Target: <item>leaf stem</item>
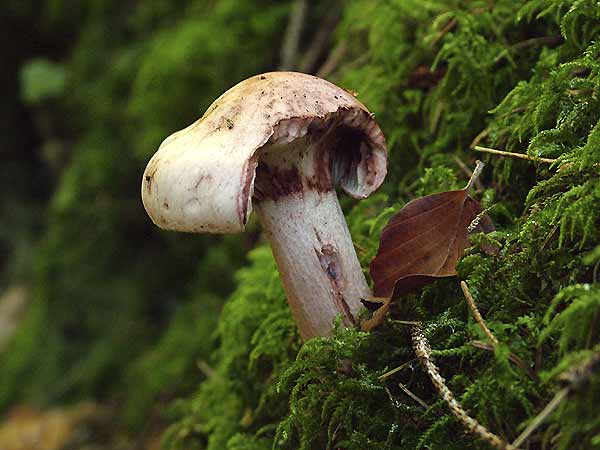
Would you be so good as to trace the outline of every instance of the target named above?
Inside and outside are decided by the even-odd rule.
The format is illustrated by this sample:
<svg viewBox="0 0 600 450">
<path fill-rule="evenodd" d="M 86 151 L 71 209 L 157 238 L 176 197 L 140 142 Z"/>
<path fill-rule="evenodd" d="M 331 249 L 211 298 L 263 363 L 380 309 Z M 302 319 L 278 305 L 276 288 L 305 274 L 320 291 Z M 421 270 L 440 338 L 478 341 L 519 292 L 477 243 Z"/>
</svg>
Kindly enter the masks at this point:
<svg viewBox="0 0 600 450">
<path fill-rule="evenodd" d="M 453 158 L 461 170 L 466 174 L 469 179 L 473 176 L 473 173 L 461 159 L 455 155 L 454 154 Z M 484 186 L 483 185 L 479 179 L 474 180 L 475 187 L 476 185 L 477 190 L 483 190 Z"/>
<path fill-rule="evenodd" d="M 476 166 L 466 187 L 465 186 L 465 190 L 469 191 L 474 183 L 477 181 L 485 165 L 482 161 L 478 160 L 476 162 Z"/>
</svg>

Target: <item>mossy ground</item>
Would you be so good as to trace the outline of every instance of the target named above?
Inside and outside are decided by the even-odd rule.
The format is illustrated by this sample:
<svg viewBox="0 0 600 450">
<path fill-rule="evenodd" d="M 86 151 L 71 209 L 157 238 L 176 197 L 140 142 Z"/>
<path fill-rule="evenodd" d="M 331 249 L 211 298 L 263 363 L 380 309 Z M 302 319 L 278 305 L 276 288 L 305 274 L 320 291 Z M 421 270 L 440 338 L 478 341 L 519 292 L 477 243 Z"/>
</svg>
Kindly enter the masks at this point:
<svg viewBox="0 0 600 450">
<path fill-rule="evenodd" d="M 465 408 L 489 429 L 511 442 L 561 387 L 555 375 L 600 349 L 600 290 L 593 267 L 597 266 L 600 211 L 600 121 L 600 46 L 594 42 L 600 30 L 600 11 L 596 2 L 465 2 L 397 0 L 376 5 L 360 0 L 348 4 L 337 42 L 353 44 L 349 62 L 337 69 L 338 82 L 361 93 L 359 98 L 373 109 L 390 142 L 391 173 L 382 192 L 356 206 L 348 204 L 348 221 L 365 269 L 377 248 L 379 234 L 389 216 L 410 198 L 464 186 L 467 175 L 461 171 L 460 161 L 471 167 L 476 156 L 488 163 L 482 180 L 484 188 L 475 194 L 498 225 L 495 233 L 477 238 L 479 244 L 492 241 L 500 250 L 492 256 L 473 246 L 459 263 L 459 278 L 467 282 L 486 321 L 501 343 L 495 352 L 471 346 L 471 342 L 486 338 L 471 316 L 456 279 L 439 281 L 416 296 L 404 299 L 395 317 L 420 318 L 442 374 Z M 167 448 L 252 449 L 266 448 L 443 449 L 488 448 L 486 444 L 466 432 L 434 390 L 412 351 L 407 326 L 392 319 L 371 334 L 339 329 L 333 338 L 312 340 L 300 347 L 267 246 L 252 251 L 249 266 L 240 272 L 239 287 L 223 309 L 217 334 L 221 343 L 212 360 L 216 373 L 201 384 L 198 393 L 180 403 L 182 419 L 167 433 Z M 597 375 L 564 403 L 530 439 L 525 448 L 590 449 L 600 445 L 600 379 Z M 475 138 L 480 145 L 558 160 L 552 165 L 475 154 L 469 147 Z M 400 382 L 429 405 L 426 409 L 399 389 Z M 524 361 L 528 370 L 509 361 L 512 353 Z M 397 366 L 403 369 L 382 380 L 378 377 Z"/>
</svg>

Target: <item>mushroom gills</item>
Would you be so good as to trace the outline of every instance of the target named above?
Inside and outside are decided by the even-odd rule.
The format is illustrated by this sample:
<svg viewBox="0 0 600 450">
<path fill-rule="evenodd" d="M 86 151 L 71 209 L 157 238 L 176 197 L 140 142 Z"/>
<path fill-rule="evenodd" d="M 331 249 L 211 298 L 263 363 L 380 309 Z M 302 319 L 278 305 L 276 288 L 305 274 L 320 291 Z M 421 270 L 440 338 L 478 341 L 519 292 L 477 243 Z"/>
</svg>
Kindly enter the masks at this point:
<svg viewBox="0 0 600 450">
<path fill-rule="evenodd" d="M 258 163 L 254 188 L 254 198 L 259 201 L 266 198 L 276 199 L 283 196 L 301 192 L 308 189 L 324 192 L 334 189 L 337 185 L 354 198 L 364 198 L 371 192 L 371 186 L 366 186 L 371 168 L 372 151 L 361 131 L 343 125 L 339 127 L 338 120 L 319 121 L 315 120 L 310 124 L 310 132 L 306 135 L 306 128 L 299 133 L 299 137 L 293 139 L 294 133 L 282 133 L 278 129 L 268 143 L 259 150 Z M 289 127 L 286 123 L 285 129 L 300 130 L 293 121 Z"/>
<path fill-rule="evenodd" d="M 361 306 L 360 299 L 369 295 L 369 290 L 361 269 L 346 222 L 335 191 L 336 184 L 341 183 L 345 190 L 358 189 L 362 141 L 354 130 L 344 127 L 326 127 L 311 125 L 310 133 L 291 141 L 287 135 L 271 141 L 260 150 L 254 188 L 254 206 L 269 240 L 277 263 L 289 304 L 303 339 L 331 334 L 333 320 L 339 315 L 344 326 L 353 326 L 356 322 L 355 315 Z"/>
</svg>

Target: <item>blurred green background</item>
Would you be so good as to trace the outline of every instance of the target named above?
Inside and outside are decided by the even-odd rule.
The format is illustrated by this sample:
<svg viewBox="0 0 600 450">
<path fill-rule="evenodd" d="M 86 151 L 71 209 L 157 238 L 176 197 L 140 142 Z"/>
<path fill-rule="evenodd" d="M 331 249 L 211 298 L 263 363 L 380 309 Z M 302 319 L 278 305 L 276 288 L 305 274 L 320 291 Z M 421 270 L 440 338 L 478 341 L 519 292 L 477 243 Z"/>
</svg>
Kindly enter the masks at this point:
<svg viewBox="0 0 600 450">
<path fill-rule="evenodd" d="M 84 398 L 117 401 L 119 420 L 134 427 L 141 427 L 159 396 L 165 402 L 191 388 L 202 376 L 194 362 L 207 357 L 214 344 L 211 337 L 222 302 L 234 287 L 233 273 L 245 263 L 245 254 L 257 240 L 256 226 L 240 237 L 195 236 L 161 232 L 153 226 L 142 207 L 139 194 L 141 175 L 147 161 L 167 135 L 197 119 L 220 93 L 250 75 L 278 67 L 290 2 L 221 0 L 128 2 L 118 1 L 15 1 L 3 1 L 0 11 L 1 104 L 0 115 L 2 164 L 0 168 L 0 286 L 10 297 L 11 329 L 0 343 L 2 353 L 0 373 L 0 412 L 19 402 L 42 406 L 72 403 Z M 323 61 L 330 41 L 329 34 L 310 69 Z M 311 19 L 330 14 L 325 5 L 310 8 Z"/>
</svg>

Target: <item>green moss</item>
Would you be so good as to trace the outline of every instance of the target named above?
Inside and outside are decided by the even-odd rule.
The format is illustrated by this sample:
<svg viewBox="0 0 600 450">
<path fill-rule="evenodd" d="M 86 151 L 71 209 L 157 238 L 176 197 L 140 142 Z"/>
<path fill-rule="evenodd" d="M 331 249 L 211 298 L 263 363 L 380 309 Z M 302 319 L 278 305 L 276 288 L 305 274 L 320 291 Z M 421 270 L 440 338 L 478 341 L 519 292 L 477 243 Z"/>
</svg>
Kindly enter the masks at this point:
<svg viewBox="0 0 600 450">
<path fill-rule="evenodd" d="M 367 267 L 377 248 L 379 235 L 388 218 L 412 197 L 464 186 L 467 178 L 456 159 L 472 167 L 477 156 L 488 162 L 482 180 L 487 189 L 475 194 L 496 221 L 497 231 L 488 236 L 478 236 L 458 266 L 460 278 L 466 280 L 487 323 L 501 344 L 494 352 L 473 347 L 469 342 L 486 338 L 472 319 L 455 279 L 441 280 L 417 295 L 401 300 L 399 316 L 421 318 L 443 376 L 466 409 L 491 430 L 511 442 L 558 391 L 557 374 L 597 349 L 600 337 L 597 332 L 600 292 L 593 274 L 599 239 L 598 117 L 600 113 L 597 44 L 593 43 L 600 23 L 594 1 L 460 2 L 395 0 L 374 6 L 371 2 L 357 0 L 348 3 L 338 37 L 350 46 L 348 62 L 337 70 L 338 82 L 360 92 L 360 99 L 373 109 L 384 129 L 390 146 L 390 173 L 382 192 L 349 210 L 348 221 L 363 267 Z M 191 409 L 172 427 L 167 448 L 205 448 L 285 448 L 412 449 L 489 448 L 465 431 L 438 396 L 413 355 L 405 326 L 392 320 L 371 334 L 339 329 L 331 339 L 314 339 L 300 347 L 273 317 L 287 317 L 281 291 L 267 313 L 259 311 L 263 302 L 274 300 L 265 272 L 275 284 L 274 268 L 255 258 L 220 321 L 219 336 L 224 341 L 215 355 L 216 377 L 201 384 L 198 393 L 186 400 Z M 598 379 L 595 375 L 561 406 L 531 438 L 537 442 L 555 440 L 559 448 L 588 449 L 598 444 Z M 551 166 L 472 153 L 467 149 L 474 139 L 485 146 L 559 159 Z M 400 382 L 429 405 L 425 409 L 399 389 Z M 480 250 L 482 242 L 493 242 L 499 252 L 493 256 Z M 383 381 L 378 377 L 393 367 L 403 368 Z M 242 341 L 230 340 L 235 316 L 235 333 L 246 336 Z M 255 370 L 255 352 L 261 352 L 261 371 Z M 181 433 L 185 427 L 194 427 L 195 433 Z M 526 365 L 513 364 L 515 355 Z"/>
</svg>

